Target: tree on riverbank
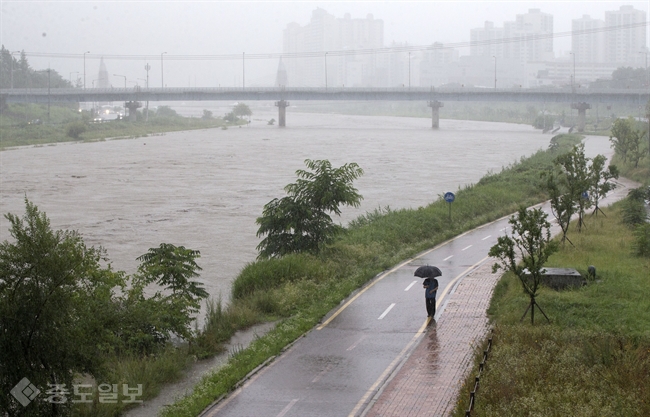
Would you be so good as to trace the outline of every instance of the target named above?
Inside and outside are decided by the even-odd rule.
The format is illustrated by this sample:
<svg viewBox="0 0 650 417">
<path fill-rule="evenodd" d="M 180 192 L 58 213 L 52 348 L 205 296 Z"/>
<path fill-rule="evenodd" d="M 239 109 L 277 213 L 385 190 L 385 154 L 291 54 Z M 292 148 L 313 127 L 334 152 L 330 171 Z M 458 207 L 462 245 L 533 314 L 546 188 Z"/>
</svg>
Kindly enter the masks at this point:
<svg viewBox="0 0 650 417">
<path fill-rule="evenodd" d="M 15 58 L 13 54 L 2 45 L 0 48 L 0 88 L 37 88 L 47 88 L 48 84 L 52 88 L 70 88 L 74 87 L 71 82 L 65 79 L 54 69 L 36 70 L 30 66 L 24 51 L 21 51 L 19 58 Z"/>
<path fill-rule="evenodd" d="M 9 213 L 5 216 L 10 224 L 10 234 L 13 240 L 0 243 L 0 350 L 3 356 L 0 365 L 0 405 L 0 409 L 19 416 L 71 415 L 72 401 L 59 401 L 65 395 L 61 391 L 70 390 L 77 376 L 84 373 L 99 381 L 112 371 L 106 368 L 109 360 L 116 357 L 141 358 L 161 353 L 175 335 L 190 341 L 194 336 L 191 325 L 201 300 L 207 296 L 201 284 L 192 280 L 200 269 L 194 261 L 200 254 L 196 251 L 164 243 L 139 258 L 142 262 L 137 275 L 131 278 L 120 271 L 113 271 L 103 249 L 86 246 L 79 234 L 73 231 L 51 230 L 49 218 L 26 199 L 26 213 L 22 218 Z M 43 394 L 26 405 L 18 402 L 17 397 L 8 394 L 24 377 Z M 172 294 L 163 294 L 159 290 L 152 298 L 144 295 L 144 287 L 154 283 L 166 289 Z M 53 384 L 60 387 L 58 396 L 51 397 Z"/>
<path fill-rule="evenodd" d="M 256 236 L 265 236 L 257 248 L 260 252 L 259 257 L 264 258 L 280 257 L 286 254 L 304 252 L 317 253 L 324 244 L 330 241 L 342 228 L 333 222 L 330 213 L 340 215 L 340 205 L 358 207 L 362 197 L 352 185 L 353 181 L 363 174 L 363 170 L 354 162 L 334 169 L 328 160 L 306 160 L 305 163 L 312 172 L 304 170 L 295 171 L 299 179 L 295 182 L 284 187 L 289 196 L 274 199 L 264 206 L 263 213 L 255 222 L 260 226 Z"/>
</svg>

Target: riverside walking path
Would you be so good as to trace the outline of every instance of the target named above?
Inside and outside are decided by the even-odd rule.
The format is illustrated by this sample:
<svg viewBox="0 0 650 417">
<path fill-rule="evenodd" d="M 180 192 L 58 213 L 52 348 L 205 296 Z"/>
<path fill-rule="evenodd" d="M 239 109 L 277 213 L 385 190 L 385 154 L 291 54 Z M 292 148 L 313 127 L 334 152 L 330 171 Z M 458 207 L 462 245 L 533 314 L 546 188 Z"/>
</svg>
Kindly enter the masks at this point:
<svg viewBox="0 0 650 417">
<path fill-rule="evenodd" d="M 492 261 L 486 255 L 499 236 L 509 232 L 508 215 L 455 238 L 403 262 L 378 276 L 324 318 L 321 323 L 268 365 L 253 375 L 225 399 L 204 410 L 202 417 L 241 417 L 256 416 L 282 417 L 435 416 L 448 416 L 456 403 L 460 385 L 471 368 L 476 346 L 483 340 L 488 330 L 487 307 L 499 275 L 491 273 Z M 432 324 L 426 316 L 422 280 L 413 276 L 417 267 L 428 264 L 438 266 L 444 273 L 439 279 L 437 322 Z M 630 182 L 623 180 L 620 185 L 600 206 L 618 200 L 627 194 Z M 541 208 L 548 213 L 550 209 L 545 203 Z"/>
</svg>

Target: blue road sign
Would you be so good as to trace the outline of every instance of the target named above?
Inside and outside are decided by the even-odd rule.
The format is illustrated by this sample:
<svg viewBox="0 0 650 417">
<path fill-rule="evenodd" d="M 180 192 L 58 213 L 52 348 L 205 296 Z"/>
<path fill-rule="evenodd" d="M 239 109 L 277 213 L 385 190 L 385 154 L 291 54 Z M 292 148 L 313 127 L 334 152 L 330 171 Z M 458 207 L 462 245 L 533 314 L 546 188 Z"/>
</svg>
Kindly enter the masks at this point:
<svg viewBox="0 0 650 417">
<path fill-rule="evenodd" d="M 455 195 L 451 192 L 446 192 L 444 195 L 444 200 L 449 203 L 452 203 L 455 199 Z"/>
</svg>

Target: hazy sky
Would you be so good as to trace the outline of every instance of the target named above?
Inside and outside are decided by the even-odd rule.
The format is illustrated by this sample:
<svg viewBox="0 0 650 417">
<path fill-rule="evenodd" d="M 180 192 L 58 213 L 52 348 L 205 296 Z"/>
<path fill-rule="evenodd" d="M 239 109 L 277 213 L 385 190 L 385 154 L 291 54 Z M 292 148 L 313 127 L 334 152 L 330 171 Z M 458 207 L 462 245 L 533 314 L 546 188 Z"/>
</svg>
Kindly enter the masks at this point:
<svg viewBox="0 0 650 417">
<path fill-rule="evenodd" d="M 100 57 L 104 56 L 109 75 L 118 74 L 127 76 L 127 86 L 144 83 L 146 62 L 150 64 L 150 86 L 161 86 L 160 54 L 164 51 L 164 82 L 170 86 L 240 86 L 242 81 L 242 60 L 220 61 L 185 61 L 174 58 L 183 55 L 205 55 L 282 52 L 282 32 L 288 23 L 296 22 L 303 26 L 309 22 L 313 10 L 320 7 L 339 18 L 349 12 L 353 18 L 365 18 L 368 13 L 384 21 L 384 39 L 387 46 L 393 41 L 425 46 L 434 42 L 468 42 L 470 28 L 481 27 L 487 19 L 499 26 L 534 7 L 554 15 L 554 32 L 571 31 L 571 20 L 587 14 L 594 18 L 604 19 L 604 12 L 628 4 L 649 13 L 650 1 L 528 1 L 315 1 L 293 2 L 265 1 L 163 1 L 159 0 L 63 1 L 0 0 L 0 42 L 9 50 L 25 50 L 34 69 L 42 69 L 51 66 L 67 78 L 83 77 L 83 52 L 90 51 L 86 56 L 86 82 L 89 87 L 97 77 Z M 272 84 L 278 60 L 251 60 L 246 62 L 246 85 Z M 570 51 L 570 37 L 555 38 L 554 49 L 557 57 Z M 123 86 L 124 77 L 111 77 L 113 86 Z M 140 58 L 118 59 L 115 55 L 136 56 Z M 56 54 L 48 57 L 29 55 L 45 53 Z M 460 50 L 462 56 L 468 50 Z"/>
</svg>

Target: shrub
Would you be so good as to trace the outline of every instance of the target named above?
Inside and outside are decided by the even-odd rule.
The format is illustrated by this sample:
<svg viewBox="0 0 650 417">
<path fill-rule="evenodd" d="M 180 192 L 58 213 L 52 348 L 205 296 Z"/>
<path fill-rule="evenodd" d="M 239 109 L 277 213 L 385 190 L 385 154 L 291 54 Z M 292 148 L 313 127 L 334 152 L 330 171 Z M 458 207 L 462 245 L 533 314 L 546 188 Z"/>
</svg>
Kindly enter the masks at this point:
<svg viewBox="0 0 650 417">
<path fill-rule="evenodd" d="M 634 230 L 634 234 L 635 240 L 634 245 L 635 253 L 640 256 L 650 257 L 650 223 L 638 224 Z"/>
<path fill-rule="evenodd" d="M 72 138 L 75 139 L 79 139 L 80 135 L 86 131 L 87 130 L 86 126 L 83 122 L 79 121 L 76 121 L 71 123 L 67 125 L 66 132 L 67 136 Z"/>
<path fill-rule="evenodd" d="M 627 198 L 623 201 L 622 210 L 623 211 L 622 216 L 623 223 L 632 227 L 644 223 L 647 219 L 647 212 L 645 208 L 645 201 L 647 191 L 642 188 L 638 188 L 636 189 L 632 189 L 628 194 Z"/>
<path fill-rule="evenodd" d="M 248 264 L 242 271 L 232 285 L 232 295 L 233 299 L 243 298 L 245 296 L 250 295 L 259 290 L 267 290 L 278 287 L 284 283 L 296 281 L 303 278 L 312 279 L 319 279 L 324 278 L 327 273 L 325 265 L 320 262 L 313 256 L 305 254 L 290 254 L 280 258 L 275 258 L 263 260 Z"/>
<path fill-rule="evenodd" d="M 156 116 L 163 117 L 178 117 L 178 116 L 177 112 L 170 107 L 168 106 L 159 106 L 156 112 Z"/>
</svg>

